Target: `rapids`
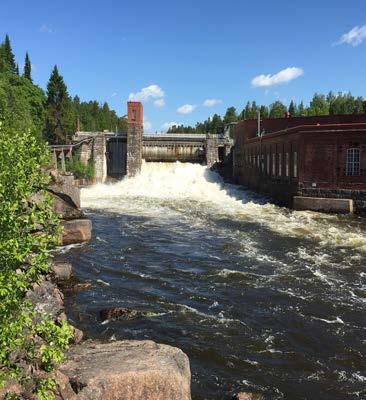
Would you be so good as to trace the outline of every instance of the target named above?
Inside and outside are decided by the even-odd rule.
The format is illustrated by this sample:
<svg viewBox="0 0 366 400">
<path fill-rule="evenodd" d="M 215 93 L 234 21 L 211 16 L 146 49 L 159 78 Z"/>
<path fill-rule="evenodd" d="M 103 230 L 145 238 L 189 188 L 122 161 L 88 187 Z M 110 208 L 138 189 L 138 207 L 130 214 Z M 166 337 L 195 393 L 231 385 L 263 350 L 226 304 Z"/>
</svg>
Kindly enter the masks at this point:
<svg viewBox="0 0 366 400">
<path fill-rule="evenodd" d="M 237 186 L 224 183 L 217 174 L 198 164 L 180 164 L 145 163 L 139 176 L 111 184 L 96 185 L 82 190 L 82 204 L 93 221 L 93 241 L 89 244 L 71 249 L 62 255 L 73 263 L 79 277 L 94 282 L 93 290 L 77 294 L 67 300 L 69 316 L 91 336 L 103 337 L 111 340 L 126 338 L 143 339 L 148 338 L 180 347 L 190 356 L 193 378 L 193 399 L 229 399 L 233 392 L 242 390 L 263 392 L 267 399 L 300 399 L 317 398 L 337 400 L 366 398 L 366 364 L 365 360 L 366 328 L 365 312 L 366 300 L 366 223 L 363 217 L 329 215 L 311 212 L 296 212 L 273 205 L 269 201 Z M 116 320 L 102 325 L 97 311 L 108 306 L 124 306 L 148 311 L 148 317 L 126 322 Z"/>
</svg>

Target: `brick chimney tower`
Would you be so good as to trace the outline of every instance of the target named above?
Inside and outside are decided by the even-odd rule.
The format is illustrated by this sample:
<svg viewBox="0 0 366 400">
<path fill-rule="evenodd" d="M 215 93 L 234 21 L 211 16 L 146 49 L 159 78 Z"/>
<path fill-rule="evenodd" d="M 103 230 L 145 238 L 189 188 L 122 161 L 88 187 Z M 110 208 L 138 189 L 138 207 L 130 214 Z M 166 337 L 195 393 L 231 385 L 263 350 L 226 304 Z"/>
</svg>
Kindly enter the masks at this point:
<svg viewBox="0 0 366 400">
<path fill-rule="evenodd" d="M 127 176 L 132 177 L 136 175 L 141 171 L 142 159 L 142 147 L 143 125 L 143 106 L 141 102 L 130 101 L 127 103 L 128 113 L 127 112 L 128 120 L 127 143 Z"/>
</svg>

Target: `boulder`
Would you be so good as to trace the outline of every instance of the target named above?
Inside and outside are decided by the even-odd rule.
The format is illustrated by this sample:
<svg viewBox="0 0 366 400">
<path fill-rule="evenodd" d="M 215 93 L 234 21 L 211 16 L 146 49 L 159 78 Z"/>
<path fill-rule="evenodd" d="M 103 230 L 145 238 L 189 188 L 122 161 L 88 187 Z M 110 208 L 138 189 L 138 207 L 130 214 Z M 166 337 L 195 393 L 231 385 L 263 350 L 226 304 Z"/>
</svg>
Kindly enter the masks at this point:
<svg viewBox="0 0 366 400">
<path fill-rule="evenodd" d="M 73 175 L 66 175 L 58 173 L 51 175 L 53 181 L 49 188 L 49 192 L 59 197 L 64 200 L 68 203 L 76 208 L 80 208 L 80 191 L 76 181 L 75 180 Z"/>
<path fill-rule="evenodd" d="M 68 377 L 75 394 L 75 400 L 177 400 L 191 400 L 190 385 L 191 376 L 188 357 L 179 349 L 166 345 L 158 344 L 152 341 L 118 341 L 104 344 L 86 341 L 70 349 L 66 362 L 60 366 L 60 371 Z"/>
<path fill-rule="evenodd" d="M 63 231 L 61 239 L 61 244 L 66 245 L 80 243 L 91 240 L 91 235 L 92 225 L 90 220 L 86 219 L 75 219 L 77 220 L 66 221 L 62 221 Z"/>
<path fill-rule="evenodd" d="M 72 266 L 70 263 L 64 262 L 55 262 L 51 265 L 50 270 L 52 274 L 57 281 L 63 281 L 68 280 L 71 278 L 72 274 Z"/>
<path fill-rule="evenodd" d="M 145 312 L 137 310 L 126 308 L 120 308 L 114 307 L 116 308 L 112 308 L 101 310 L 100 312 L 100 316 L 102 321 L 109 320 L 117 319 L 130 320 L 145 316 L 146 314 Z"/>
<path fill-rule="evenodd" d="M 80 190 L 77 182 L 72 174 L 70 175 L 57 173 L 55 170 L 50 173 L 52 179 L 52 183 L 48 189 L 54 200 L 53 206 L 54 210 L 61 218 L 66 220 L 83 218 L 84 214 L 80 209 Z"/>
<path fill-rule="evenodd" d="M 61 197 L 60 194 L 56 194 L 52 192 L 51 193 L 51 194 L 53 198 L 53 208 L 54 210 L 61 218 L 66 220 L 79 219 L 84 217 L 84 214 L 80 208 L 75 207 L 75 205 L 69 201 L 68 201 L 66 196 Z"/>
<path fill-rule="evenodd" d="M 48 315 L 55 319 L 60 315 L 63 310 L 63 295 L 60 291 L 54 284 L 50 282 L 45 280 L 39 284 L 34 284 L 32 289 L 27 292 L 26 296 L 34 305 L 34 310 L 43 315 Z"/>
</svg>

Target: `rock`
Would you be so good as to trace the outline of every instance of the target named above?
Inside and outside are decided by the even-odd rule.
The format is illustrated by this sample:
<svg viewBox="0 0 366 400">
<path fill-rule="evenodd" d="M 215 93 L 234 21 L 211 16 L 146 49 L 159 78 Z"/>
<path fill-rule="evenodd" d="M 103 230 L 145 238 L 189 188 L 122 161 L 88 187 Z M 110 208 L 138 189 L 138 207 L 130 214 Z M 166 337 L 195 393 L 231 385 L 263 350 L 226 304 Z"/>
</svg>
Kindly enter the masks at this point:
<svg viewBox="0 0 366 400">
<path fill-rule="evenodd" d="M 53 377 L 56 383 L 57 387 L 56 400 L 76 400 L 76 395 L 71 386 L 68 377 L 60 372 L 61 371 L 56 371 L 53 373 Z"/>
<path fill-rule="evenodd" d="M 87 241 L 91 239 L 91 233 L 92 225 L 90 220 L 86 219 L 75 219 L 77 220 L 66 221 L 62 221 L 63 231 L 61 241 L 62 245 L 66 245 L 80 243 Z"/>
<path fill-rule="evenodd" d="M 60 217 L 67 220 L 74 219 L 78 219 L 83 218 L 84 214 L 80 209 L 80 190 L 77 183 L 73 175 L 60 174 L 54 171 L 50 173 L 53 183 L 48 189 L 54 200 L 53 208 L 56 213 L 60 215 Z"/>
<path fill-rule="evenodd" d="M 71 325 L 70 326 L 72 330 L 73 335 L 72 342 L 75 344 L 77 344 L 81 342 L 83 338 L 83 331 Z"/>
<path fill-rule="evenodd" d="M 51 265 L 50 269 L 55 279 L 59 281 L 63 281 L 68 280 L 71 278 L 72 274 L 72 266 L 70 263 L 64 262 L 55 262 Z"/>
<path fill-rule="evenodd" d="M 264 400 L 264 398 L 262 394 L 257 393 L 243 392 L 238 392 L 233 398 L 233 400 Z"/>
<path fill-rule="evenodd" d="M 110 309 L 105 309 L 100 311 L 100 316 L 102 320 L 102 321 L 114 319 L 132 320 L 146 315 L 146 313 L 142 311 L 126 308 L 108 308 Z"/>
<path fill-rule="evenodd" d="M 56 196 L 57 196 L 76 208 L 80 208 L 80 191 L 78 186 L 75 180 L 73 175 L 67 175 L 58 173 L 52 177 L 53 179 L 53 184 L 49 187 L 49 191 Z"/>
<path fill-rule="evenodd" d="M 75 400 L 191 400 L 190 385 L 191 376 L 188 357 L 179 349 L 167 345 L 157 344 L 151 341 L 118 341 L 104 344 L 87 341 L 70 349 L 67 361 L 60 367 L 60 371 L 67 376 L 76 395 Z"/>
<path fill-rule="evenodd" d="M 48 281 L 44 281 L 39 284 L 34 284 L 33 289 L 27 292 L 26 297 L 31 300 L 34 305 L 34 310 L 43 315 L 48 315 L 55 319 L 63 310 L 63 294 L 57 289 L 55 285 Z"/>
<path fill-rule="evenodd" d="M 51 193 L 52 196 L 54 200 L 53 203 L 53 208 L 54 210 L 61 218 L 66 220 L 79 219 L 84 217 L 84 214 L 80 208 L 76 208 L 76 207 L 57 195 L 53 193 Z"/>
<path fill-rule="evenodd" d="M 76 283 L 68 284 L 62 287 L 63 291 L 67 292 L 76 293 L 87 290 L 91 289 L 92 285 L 90 282 L 78 282 Z"/>
</svg>

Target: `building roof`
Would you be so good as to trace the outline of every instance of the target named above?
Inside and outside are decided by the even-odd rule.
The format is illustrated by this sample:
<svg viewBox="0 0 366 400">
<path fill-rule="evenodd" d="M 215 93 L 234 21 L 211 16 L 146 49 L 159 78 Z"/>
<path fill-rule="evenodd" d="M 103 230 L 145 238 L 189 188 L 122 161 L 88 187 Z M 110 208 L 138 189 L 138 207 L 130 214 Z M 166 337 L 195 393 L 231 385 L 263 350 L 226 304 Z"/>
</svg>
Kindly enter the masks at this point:
<svg viewBox="0 0 366 400">
<path fill-rule="evenodd" d="M 267 135 L 277 133 L 287 133 L 302 130 L 306 131 L 323 130 L 347 129 L 366 128 L 366 114 L 362 114 L 358 115 L 343 115 L 321 116 L 299 117 L 277 118 L 271 118 L 261 119 L 260 129 L 262 135 Z M 234 131 L 236 135 L 244 136 L 244 140 L 252 139 L 258 136 L 258 120 L 255 119 L 240 121 L 236 126 Z"/>
</svg>

